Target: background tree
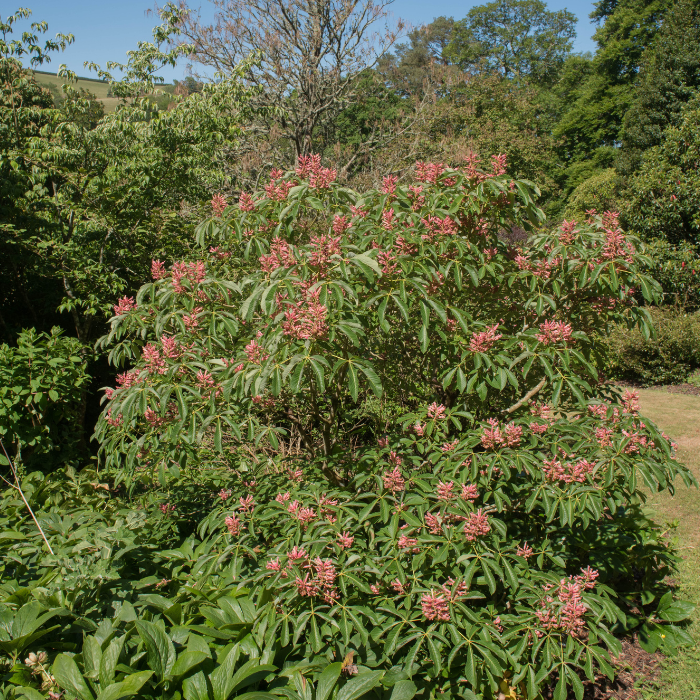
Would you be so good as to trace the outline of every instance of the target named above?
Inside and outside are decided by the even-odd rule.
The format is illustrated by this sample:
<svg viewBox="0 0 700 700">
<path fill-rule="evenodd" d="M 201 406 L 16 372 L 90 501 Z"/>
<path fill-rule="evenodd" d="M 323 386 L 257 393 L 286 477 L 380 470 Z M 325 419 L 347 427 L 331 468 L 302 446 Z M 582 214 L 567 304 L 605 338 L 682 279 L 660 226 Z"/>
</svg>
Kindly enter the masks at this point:
<svg viewBox="0 0 700 700">
<path fill-rule="evenodd" d="M 180 8 L 184 15 L 180 27 L 183 36 L 193 47 L 192 60 L 204 69 L 213 69 L 224 74 L 232 74 L 242 61 L 252 54 L 259 58 L 245 70 L 245 80 L 257 90 L 255 102 L 263 116 L 260 125 L 266 138 L 282 137 L 291 143 L 294 156 L 306 155 L 316 148 L 314 134 L 326 122 L 331 121 L 357 98 L 357 76 L 375 63 L 394 43 L 402 26 L 401 21 L 396 28 L 389 27 L 387 7 L 391 0 L 304 0 L 211 0 L 217 11 L 214 24 L 207 24 L 201 20 L 201 15 L 182 2 Z"/>
<path fill-rule="evenodd" d="M 550 80 L 556 73 L 571 49 L 575 33 L 576 16 L 565 10 L 553 12 L 548 10 L 546 4 L 540 0 L 495 0 L 490 3 L 472 8 L 464 19 L 455 24 L 452 39 L 447 50 L 452 59 L 462 67 L 477 70 L 497 71 L 508 77 L 520 77 L 527 76 L 542 81 Z"/>
<path fill-rule="evenodd" d="M 561 117 L 553 134 L 562 141 L 560 152 L 564 160 L 569 163 L 566 188 L 569 192 L 586 178 L 612 166 L 618 153 L 624 116 L 634 101 L 636 83 L 645 52 L 652 43 L 673 0 L 600 0 L 589 17 L 600 24 L 594 36 L 598 46 L 595 56 L 583 65 L 582 59 L 573 58 L 565 69 L 562 88 L 555 87 L 562 99 Z"/>
<path fill-rule="evenodd" d="M 697 247 L 700 242 L 700 212 L 697 204 L 700 199 L 700 96 L 696 96 L 680 113 L 681 121 L 678 126 L 670 125 L 663 134 L 660 145 L 647 150 L 642 157 L 639 170 L 629 179 L 629 189 L 626 195 L 624 219 L 628 227 L 647 239 L 664 238 L 671 243 L 689 241 Z"/>
<path fill-rule="evenodd" d="M 644 150 L 661 144 L 663 134 L 668 125 L 680 125 L 682 108 L 697 92 L 700 87 L 700 2 L 696 0 L 677 0 L 668 11 L 664 22 L 653 43 L 644 55 L 634 99 L 624 118 L 621 138 L 622 144 L 622 156 L 618 165 L 626 173 L 637 168 Z"/>
<path fill-rule="evenodd" d="M 414 29 L 408 33 L 408 41 L 397 44 L 394 53 L 385 55 L 379 63 L 378 68 L 396 90 L 404 95 L 418 95 L 437 87 L 445 78 L 445 69 L 452 63 L 447 50 L 453 35 L 454 19 L 442 16 L 427 25 Z"/>
</svg>

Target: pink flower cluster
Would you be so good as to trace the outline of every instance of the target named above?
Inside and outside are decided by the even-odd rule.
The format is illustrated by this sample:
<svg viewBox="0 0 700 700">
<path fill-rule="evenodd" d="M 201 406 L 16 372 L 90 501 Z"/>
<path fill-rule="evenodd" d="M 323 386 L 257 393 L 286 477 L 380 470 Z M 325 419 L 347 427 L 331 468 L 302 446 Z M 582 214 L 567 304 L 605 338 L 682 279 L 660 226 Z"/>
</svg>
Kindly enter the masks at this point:
<svg viewBox="0 0 700 700">
<path fill-rule="evenodd" d="M 278 183 L 275 182 L 275 178 L 272 178 L 268 184 L 263 187 L 268 198 L 274 201 L 282 201 L 286 199 L 290 191 L 294 186 L 294 182 L 290 181 L 282 181 Z M 273 175 L 277 173 L 273 170 Z"/>
<path fill-rule="evenodd" d="M 195 286 L 203 281 L 206 273 L 204 261 L 189 262 L 191 263 L 182 262 L 178 262 L 173 265 L 172 272 L 172 285 L 176 293 L 180 294 L 186 292 L 186 288 L 183 284 L 184 280 L 188 281 L 193 288 Z"/>
<path fill-rule="evenodd" d="M 551 260 L 541 259 L 534 262 L 522 255 L 515 256 L 515 262 L 519 269 L 530 272 L 536 277 L 543 279 L 549 279 L 552 273 L 562 264 L 562 258 L 555 258 Z"/>
<path fill-rule="evenodd" d="M 561 342 L 568 345 L 572 338 L 572 328 L 570 324 L 567 324 L 562 321 L 547 321 L 539 325 L 540 332 L 535 336 L 538 341 L 544 345 L 549 345 Z"/>
<path fill-rule="evenodd" d="M 354 537 L 349 535 L 347 531 L 337 535 L 338 544 L 341 549 L 349 549 L 352 545 L 354 541 Z"/>
<path fill-rule="evenodd" d="M 608 428 L 603 427 L 595 429 L 595 437 L 599 444 L 601 448 L 611 447 L 612 445 L 613 430 Z"/>
<path fill-rule="evenodd" d="M 211 203 L 212 209 L 216 217 L 221 217 L 225 210 L 227 205 L 227 201 L 225 197 L 221 194 L 215 194 L 212 198 Z"/>
<path fill-rule="evenodd" d="M 574 464 L 570 463 L 561 464 L 560 460 L 553 459 L 543 461 L 543 472 L 546 479 L 552 482 L 576 483 L 585 483 L 587 476 L 593 473 L 595 465 L 584 459 L 580 460 Z"/>
<path fill-rule="evenodd" d="M 183 348 L 179 345 L 178 341 L 171 337 L 162 334 L 161 338 L 161 342 L 163 350 L 163 355 L 168 358 L 175 360 L 180 358 L 183 352 Z"/>
<path fill-rule="evenodd" d="M 483 513 L 481 509 L 478 510 L 469 514 L 465 521 L 465 524 L 463 529 L 465 536 L 468 541 L 475 541 L 477 537 L 483 536 L 487 534 L 492 530 L 488 522 L 488 516 Z"/>
<path fill-rule="evenodd" d="M 488 450 L 496 449 L 499 447 L 509 447 L 514 448 L 520 445 L 523 430 L 522 426 L 517 426 L 513 423 L 507 424 L 502 431 L 498 420 L 491 418 L 486 421 L 491 427 L 485 428 L 481 438 L 481 443 L 484 448 Z"/>
<path fill-rule="evenodd" d="M 138 383 L 139 379 L 139 371 L 135 370 L 132 371 L 118 374 L 116 378 L 116 382 L 119 387 L 125 389 L 130 387 Z"/>
<path fill-rule="evenodd" d="M 323 274 L 331 262 L 332 256 L 341 254 L 341 236 L 334 237 L 329 235 L 311 236 L 310 243 L 310 249 L 309 264 L 316 267 L 320 267 Z"/>
<path fill-rule="evenodd" d="M 529 546 L 527 542 L 523 545 L 518 547 L 516 551 L 516 555 L 527 559 L 534 554 L 533 549 Z"/>
<path fill-rule="evenodd" d="M 445 170 L 444 164 L 440 163 L 426 163 L 419 160 L 416 164 L 416 177 L 419 182 L 423 182 L 436 184 L 439 177 Z"/>
<path fill-rule="evenodd" d="M 393 230 L 394 223 L 394 219 L 395 211 L 391 208 L 383 212 L 381 219 L 382 228 L 388 231 Z"/>
<path fill-rule="evenodd" d="M 246 345 L 244 351 L 249 362 L 256 364 L 261 364 L 268 359 L 269 353 L 265 353 L 263 346 L 258 343 L 257 339 L 252 339 L 248 345 Z"/>
<path fill-rule="evenodd" d="M 259 258 L 261 269 L 265 272 L 272 272 L 277 269 L 282 267 L 287 268 L 292 267 L 296 262 L 292 250 L 287 242 L 279 238 L 274 238 L 270 245 L 270 253 Z"/>
<path fill-rule="evenodd" d="M 381 191 L 384 194 L 388 194 L 392 195 L 395 193 L 396 187 L 398 180 L 397 176 L 388 175 L 383 177 L 383 181 Z"/>
<path fill-rule="evenodd" d="M 191 314 L 183 316 L 183 322 L 186 329 L 190 332 L 194 331 L 199 326 L 199 322 L 198 315 L 202 312 L 203 308 L 201 306 L 197 306 L 192 309 Z"/>
<path fill-rule="evenodd" d="M 338 236 L 342 236 L 350 227 L 351 223 L 346 217 L 342 215 L 336 214 L 333 219 L 332 228 L 333 232 Z"/>
<path fill-rule="evenodd" d="M 454 450 L 457 446 L 459 443 L 459 439 L 457 438 L 453 441 L 448 443 L 444 443 L 441 447 L 441 451 L 447 453 L 445 452 L 450 452 Z"/>
<path fill-rule="evenodd" d="M 164 263 L 159 260 L 151 260 L 151 274 L 153 279 L 157 280 L 165 278 L 167 274 Z"/>
<path fill-rule="evenodd" d="M 383 474 L 383 488 L 394 493 L 402 492 L 405 488 L 405 481 L 398 467 L 395 467 L 392 471 L 388 471 Z"/>
<path fill-rule="evenodd" d="M 241 211 L 248 212 L 255 210 L 255 203 L 253 199 L 251 194 L 247 193 L 241 193 L 239 200 L 239 208 Z"/>
<path fill-rule="evenodd" d="M 242 521 L 238 517 L 235 513 L 225 518 L 225 524 L 229 532 L 233 536 L 238 536 L 244 528 Z"/>
<path fill-rule="evenodd" d="M 149 343 L 143 348 L 142 354 L 142 358 L 146 364 L 146 368 L 151 375 L 158 374 L 163 374 L 167 373 L 167 368 L 165 360 L 162 359 L 160 352 L 156 345 Z"/>
<path fill-rule="evenodd" d="M 159 427 L 166 423 L 166 419 L 164 418 L 160 417 L 158 413 L 151 408 L 147 408 L 144 413 L 144 417 L 148 424 L 152 427 Z"/>
<path fill-rule="evenodd" d="M 282 325 L 284 334 L 302 340 L 316 339 L 324 337 L 328 331 L 327 317 L 328 307 L 318 302 L 320 288 L 313 292 L 308 292 L 306 298 L 289 307 L 285 312 L 285 319 Z"/>
<path fill-rule="evenodd" d="M 624 392 L 622 399 L 624 410 L 629 413 L 636 414 L 639 412 L 639 391 L 634 391 L 628 390 Z"/>
<path fill-rule="evenodd" d="M 333 562 L 329 559 L 324 560 L 318 557 L 312 561 L 307 562 L 305 568 L 311 570 L 302 578 L 298 575 L 294 582 L 298 593 L 303 597 L 322 597 L 325 602 L 332 605 L 339 597 L 339 593 L 335 587 L 335 582 L 337 575 Z"/>
<path fill-rule="evenodd" d="M 329 188 L 331 183 L 334 182 L 337 176 L 337 171 L 333 169 L 323 168 L 321 165 L 321 156 L 317 154 L 312 154 L 307 156 L 301 156 L 298 161 L 298 165 L 296 169 L 296 174 L 302 178 L 308 178 L 311 188 L 316 188 L 320 189 Z"/>
<path fill-rule="evenodd" d="M 568 221 L 564 220 L 560 228 L 560 232 L 558 237 L 559 241 L 562 245 L 570 245 L 574 243 L 578 230 L 575 230 L 576 224 L 575 220 Z"/>
<path fill-rule="evenodd" d="M 420 186 L 410 186 L 408 189 L 408 196 L 412 201 L 412 210 L 415 212 L 420 210 L 425 203 L 425 195 L 421 194 L 423 186 L 419 185 Z"/>
<path fill-rule="evenodd" d="M 446 418 L 446 407 L 443 405 L 439 405 L 434 401 L 428 408 L 427 415 L 429 419 L 437 420 L 441 420 Z"/>
<path fill-rule="evenodd" d="M 436 620 L 446 622 L 450 621 L 449 603 L 444 594 L 438 595 L 431 589 L 430 593 L 423 595 L 421 599 L 421 605 L 423 616 L 430 621 Z"/>
<path fill-rule="evenodd" d="M 117 316 L 126 314 L 133 310 L 137 308 L 137 306 L 133 297 L 127 297 L 125 296 L 118 300 L 118 303 L 114 307 L 114 314 Z"/>
<path fill-rule="evenodd" d="M 612 260 L 621 258 L 628 262 L 632 262 L 632 257 L 635 251 L 634 247 L 627 240 L 619 225 L 619 213 L 607 211 L 603 214 L 602 219 L 605 235 L 605 240 L 602 251 L 602 258 L 606 260 Z"/>
<path fill-rule="evenodd" d="M 492 170 L 491 177 L 496 177 L 505 174 L 507 165 L 507 154 L 500 154 L 496 155 L 491 155 L 491 164 Z"/>
<path fill-rule="evenodd" d="M 448 216 L 441 218 L 430 214 L 427 218 L 422 219 L 421 224 L 427 229 L 428 233 L 421 236 L 422 240 L 431 241 L 438 235 L 452 236 L 457 233 L 457 225 L 455 221 Z"/>
<path fill-rule="evenodd" d="M 317 512 L 311 507 L 305 507 L 296 500 L 295 500 L 288 504 L 287 510 L 291 517 L 299 522 L 305 530 L 313 521 L 315 521 L 318 517 Z"/>
<path fill-rule="evenodd" d="M 541 626 L 546 630 L 559 630 L 571 635 L 581 635 L 585 633 L 585 622 L 584 617 L 588 609 L 583 603 L 582 597 L 583 591 L 593 589 L 599 573 L 588 566 L 581 574 L 567 579 L 562 579 L 556 587 L 549 585 L 545 586 L 546 597 L 541 603 L 541 607 L 535 614 Z"/>
<path fill-rule="evenodd" d="M 113 427 L 118 427 L 122 425 L 123 421 L 123 416 L 124 415 L 120 414 L 115 418 L 112 417 L 112 410 L 108 408 L 107 414 L 105 419 L 108 424 Z"/>
<path fill-rule="evenodd" d="M 497 334 L 496 332 L 500 324 L 495 325 L 487 328 L 487 330 L 479 333 L 473 333 L 469 346 L 469 351 L 477 353 L 484 353 L 490 350 L 502 336 L 502 334 Z"/>
<path fill-rule="evenodd" d="M 629 440 L 625 446 L 624 451 L 627 454 L 638 454 L 642 448 L 648 447 L 649 443 L 648 438 L 635 431 L 630 431 L 622 430 L 622 434 Z"/>
</svg>

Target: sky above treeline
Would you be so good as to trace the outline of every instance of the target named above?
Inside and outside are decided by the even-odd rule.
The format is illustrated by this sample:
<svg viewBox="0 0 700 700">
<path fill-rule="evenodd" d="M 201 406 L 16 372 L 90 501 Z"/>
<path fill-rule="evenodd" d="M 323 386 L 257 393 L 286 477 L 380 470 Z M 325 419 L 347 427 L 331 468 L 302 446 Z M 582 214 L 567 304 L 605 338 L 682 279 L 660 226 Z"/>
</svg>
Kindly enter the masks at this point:
<svg viewBox="0 0 700 700">
<path fill-rule="evenodd" d="M 107 61 L 126 62 L 126 52 L 137 47 L 137 41 L 151 41 L 152 28 L 160 22 L 152 10 L 154 6 L 153 0 L 122 0 L 107 2 L 103 0 L 26 0 L 20 5 L 32 9 L 32 21 L 47 21 L 49 25 L 48 36 L 53 37 L 57 32 L 72 33 L 76 41 L 61 54 L 55 54 L 50 64 L 45 64 L 39 69 L 55 72 L 62 63 L 79 75 L 88 77 L 92 74 L 82 67 L 85 61 L 92 61 L 104 67 Z M 390 9 L 396 18 L 400 17 L 415 26 L 423 25 L 442 15 L 462 19 L 471 7 L 485 3 L 484 1 L 434 0 L 395 0 Z M 576 52 L 594 51 L 596 46 L 591 38 L 596 26 L 588 20 L 594 4 L 581 0 L 551 0 L 547 3 L 550 10 L 567 9 L 578 17 L 577 36 L 574 46 Z M 185 64 L 172 69 L 162 70 L 161 75 L 167 82 L 187 76 Z M 203 15 L 213 17 L 213 10 L 210 4 L 202 0 Z M 5 16 L 11 6 L 6 2 L 0 16 Z M 22 22 L 17 29 L 28 29 L 28 23 Z"/>
</svg>

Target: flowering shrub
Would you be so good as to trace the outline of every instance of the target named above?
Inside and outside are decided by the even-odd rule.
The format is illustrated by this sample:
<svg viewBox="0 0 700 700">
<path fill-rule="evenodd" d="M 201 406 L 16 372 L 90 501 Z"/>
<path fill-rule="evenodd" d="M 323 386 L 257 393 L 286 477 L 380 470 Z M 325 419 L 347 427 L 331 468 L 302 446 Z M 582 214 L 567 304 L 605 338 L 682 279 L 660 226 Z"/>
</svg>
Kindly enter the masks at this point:
<svg viewBox="0 0 700 700">
<path fill-rule="evenodd" d="M 168 276 L 159 260 L 154 263 L 154 281 L 121 307 L 103 344 L 111 347 L 112 362 L 133 364 L 107 392 L 107 408 L 96 431 L 105 465 L 120 480 L 156 472 L 163 483 L 183 465 L 227 464 L 232 478 L 198 532 L 228 554 L 224 575 L 252 591 L 260 633 L 275 638 L 297 659 L 357 653 L 361 665 L 409 677 L 432 693 L 488 698 L 513 691 L 533 699 L 554 678 L 558 700 L 572 687 L 578 698 L 597 668 L 612 675 L 606 651 L 619 648 L 612 632 L 626 629 L 635 613 L 664 592 L 661 582 L 672 563 L 657 530 L 640 515 L 641 482 L 653 491 L 672 487 L 675 476 L 693 479 L 674 459 L 671 442 L 638 414 L 634 395 L 623 397 L 598 380 L 599 352 L 592 339 L 614 323 L 626 322 L 648 333 L 648 313 L 634 304 L 636 292 L 652 300 L 659 287 L 639 270 L 644 261 L 611 212 L 565 223 L 555 232 L 539 232 L 535 185 L 506 178 L 501 155 L 481 170 L 474 161 L 462 171 L 420 162 L 409 186 L 387 177 L 379 190 L 360 194 L 339 186 L 317 157 L 302 159 L 296 173 L 273 173 L 263 195 L 242 194 L 238 205 L 215 204 L 214 215 L 197 233 L 206 259 L 174 262 Z M 509 241 L 514 226 L 533 231 L 527 246 L 516 248 Z"/>
</svg>

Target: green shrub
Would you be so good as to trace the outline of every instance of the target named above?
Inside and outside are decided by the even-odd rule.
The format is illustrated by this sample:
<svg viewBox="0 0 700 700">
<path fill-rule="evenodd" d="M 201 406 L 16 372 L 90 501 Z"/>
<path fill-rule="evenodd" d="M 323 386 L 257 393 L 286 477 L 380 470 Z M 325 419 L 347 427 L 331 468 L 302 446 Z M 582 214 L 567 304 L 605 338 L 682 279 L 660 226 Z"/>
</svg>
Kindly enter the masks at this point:
<svg viewBox="0 0 700 700">
<path fill-rule="evenodd" d="M 697 310 L 700 306 L 700 257 L 696 246 L 686 241 L 681 241 L 675 245 L 662 238 L 654 238 L 645 245 L 645 251 L 651 262 L 648 271 L 662 287 L 662 293 L 661 304 L 666 305 L 672 304 L 680 307 L 687 311 Z"/>
<path fill-rule="evenodd" d="M 421 162 L 410 186 L 387 176 L 381 189 L 358 193 L 335 184 L 335 173 L 310 156 L 292 173 L 274 172 L 263 194 L 243 194 L 237 207 L 214 198 L 216 214 L 199 228 L 200 259 L 153 264 L 153 282 L 117 304 L 109 336 L 100 341 L 125 371 L 106 395 L 106 410 L 95 431 L 107 474 L 131 487 L 144 471 L 166 484 L 188 469 L 228 468 L 230 479 L 196 533 L 177 554 L 154 553 L 154 560 L 174 558 L 179 580 L 197 581 L 206 573 L 217 587 L 240 586 L 249 591 L 260 616 L 257 631 L 278 639 L 289 663 L 332 661 L 354 650 L 362 667 L 411 678 L 426 696 L 490 699 L 515 690 L 534 699 L 556 677 L 557 697 L 583 690 L 579 674 L 612 673 L 607 652 L 619 649 L 613 632 L 634 629 L 645 606 L 661 603 L 672 562 L 657 529 L 641 515 L 642 482 L 653 491 L 670 488 L 677 475 L 691 483 L 689 472 L 675 461 L 668 440 L 638 415 L 634 398 L 598 386 L 596 337 L 617 320 L 648 330 L 648 310 L 635 304 L 634 288 L 654 302 L 658 287 L 641 269 L 650 264 L 609 213 L 533 235 L 526 250 L 517 250 L 499 234 L 516 226 L 533 229 L 541 220 L 533 184 L 504 177 L 504 158 L 493 158 L 487 173 L 471 163 L 464 171 Z M 682 632 L 653 630 L 648 647 L 687 642 Z M 193 605 L 186 587 L 174 587 L 166 605 Z"/>
<path fill-rule="evenodd" d="M 593 209 L 599 212 L 608 211 L 620 211 L 621 191 L 623 184 L 623 179 L 614 168 L 608 168 L 590 177 L 576 187 L 568 199 L 563 218 L 570 219 L 583 220 L 586 216 L 586 212 Z"/>
<path fill-rule="evenodd" d="M 16 346 L 0 345 L 0 435 L 7 450 L 13 454 L 15 461 L 26 464 L 30 468 L 52 469 L 57 463 L 68 463 L 78 456 L 82 431 L 81 403 L 89 378 L 84 357 L 84 349 L 78 339 L 65 337 L 59 328 L 53 328 L 50 334 L 38 333 L 33 329 L 20 332 Z M 7 463 L 3 457 L 0 463 Z"/>
<path fill-rule="evenodd" d="M 608 355 L 606 370 L 611 377 L 638 382 L 646 385 L 667 384 L 675 384 L 685 382 L 691 373 L 700 366 L 700 313 L 687 313 L 680 309 L 668 309 L 654 308 L 651 312 L 656 333 L 655 337 L 647 338 L 637 329 L 631 330 L 623 326 L 616 326 L 607 338 L 601 338 L 600 343 L 606 347 Z"/>
</svg>

